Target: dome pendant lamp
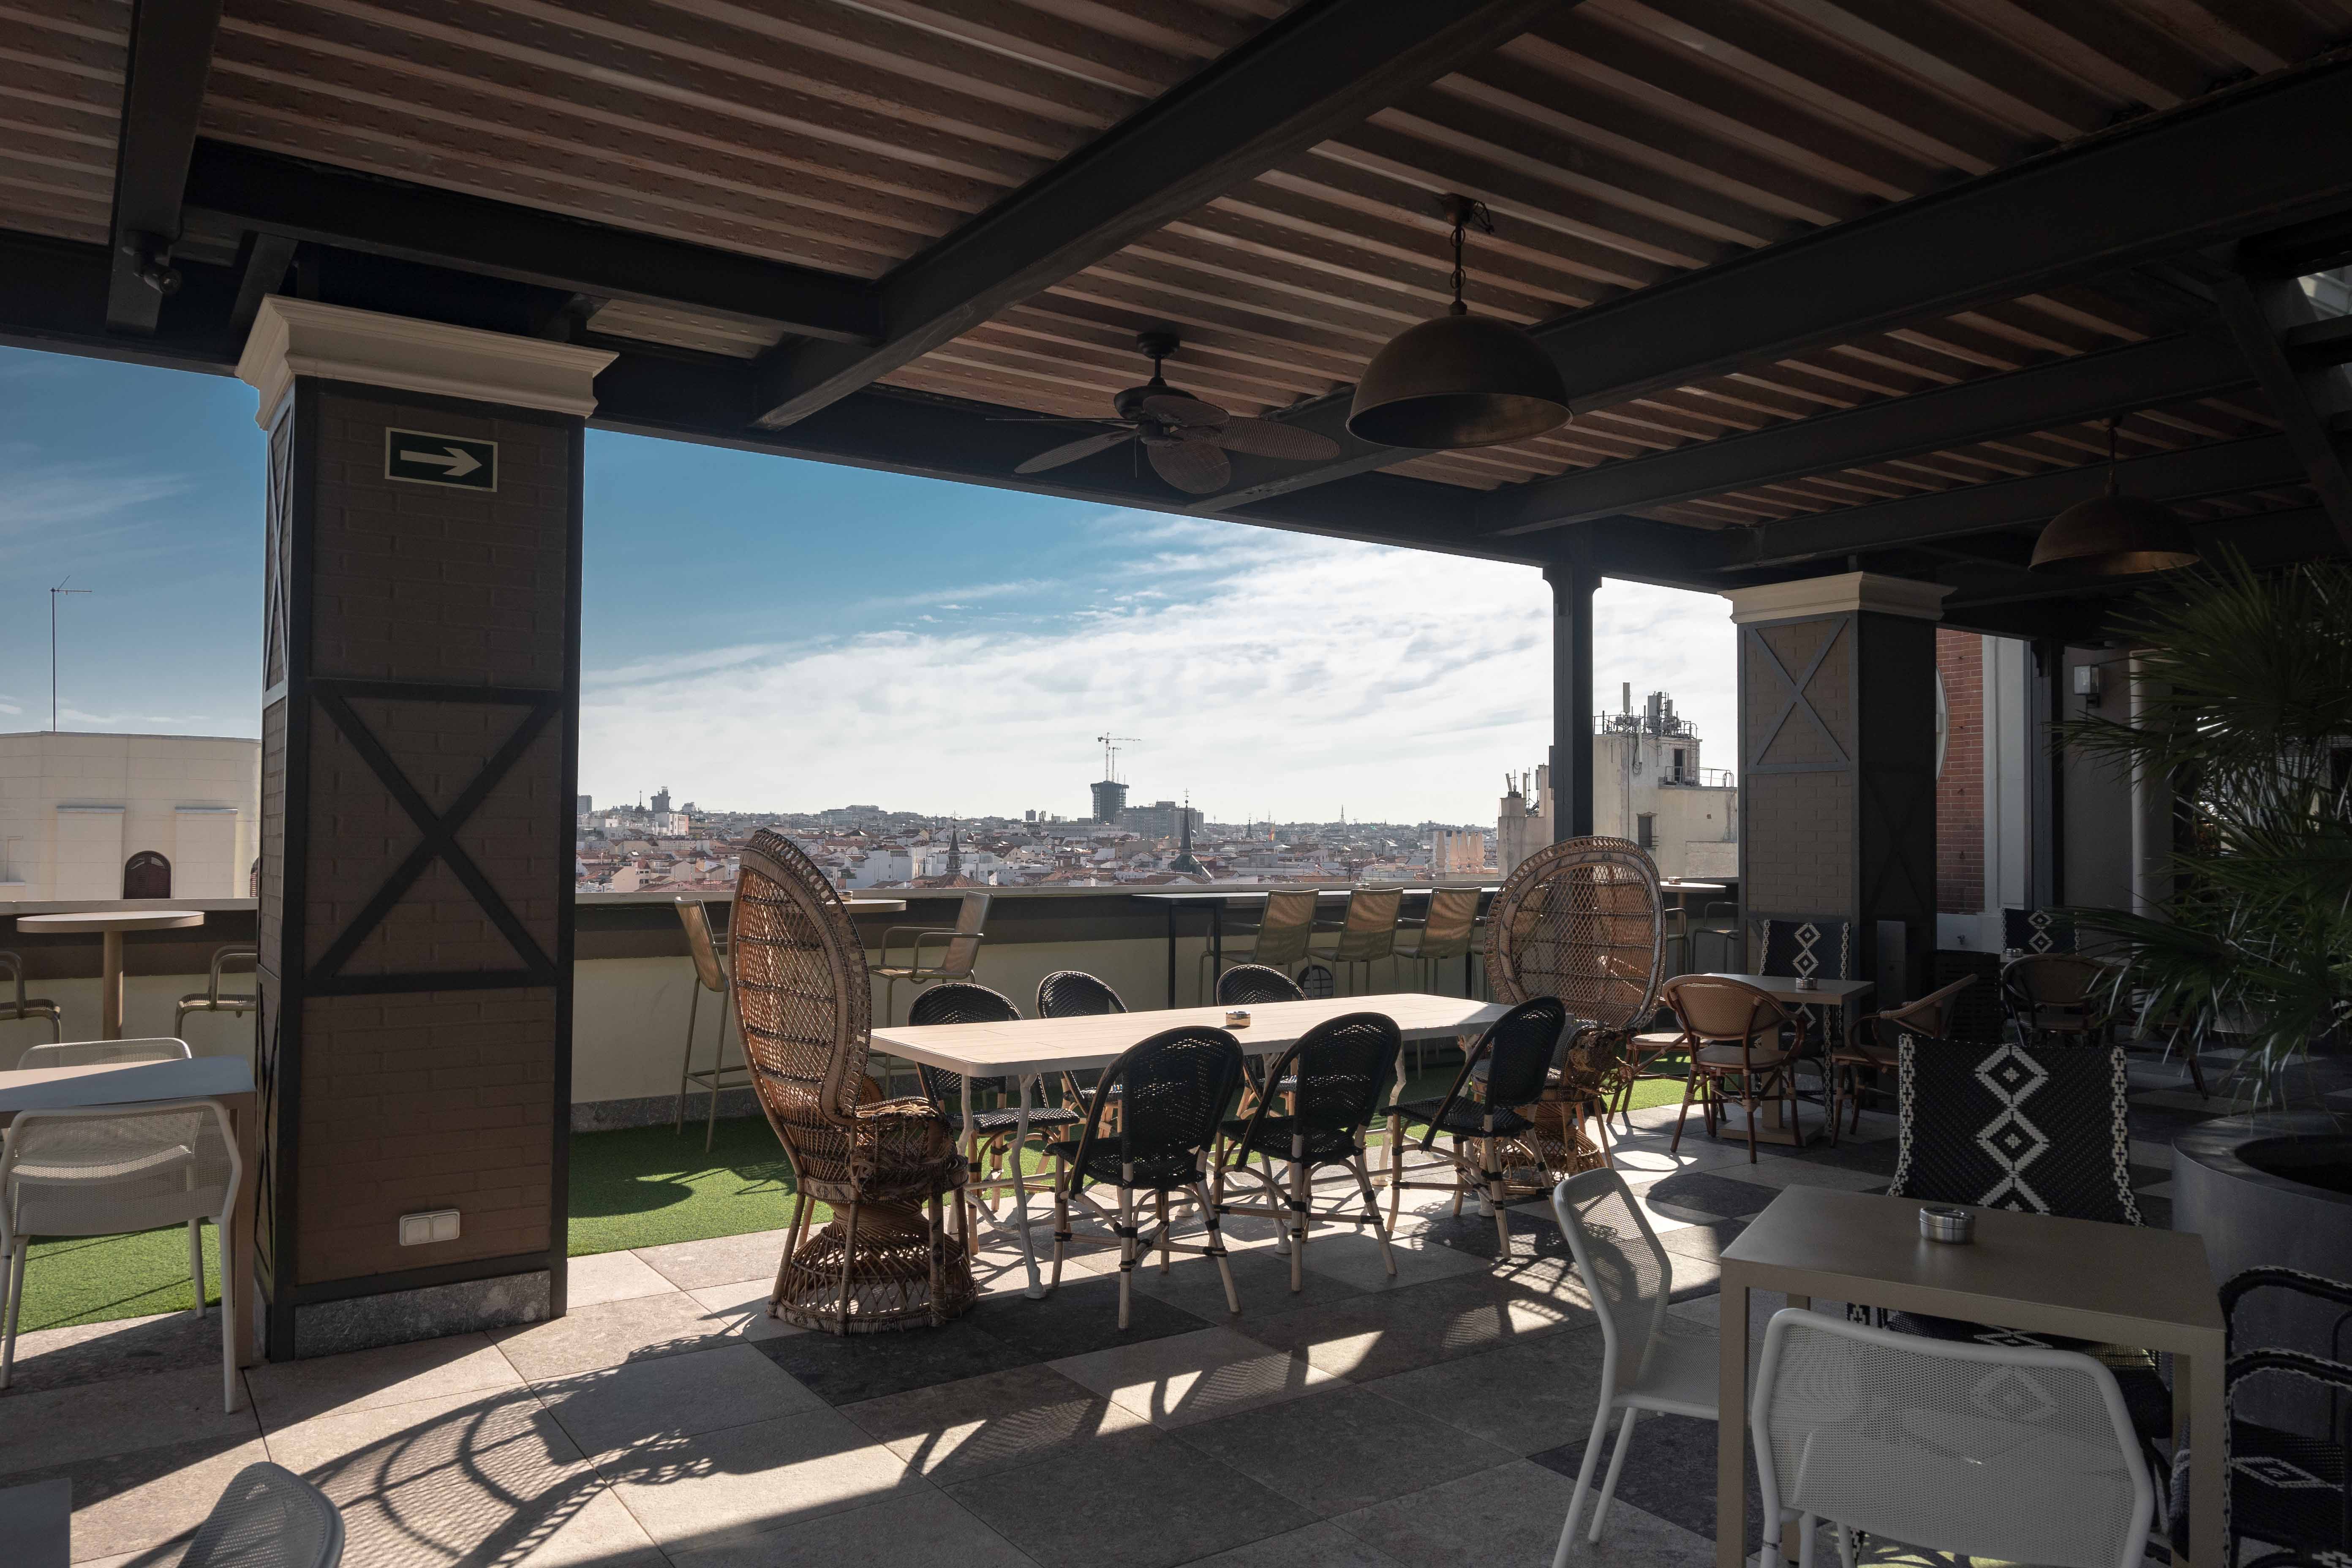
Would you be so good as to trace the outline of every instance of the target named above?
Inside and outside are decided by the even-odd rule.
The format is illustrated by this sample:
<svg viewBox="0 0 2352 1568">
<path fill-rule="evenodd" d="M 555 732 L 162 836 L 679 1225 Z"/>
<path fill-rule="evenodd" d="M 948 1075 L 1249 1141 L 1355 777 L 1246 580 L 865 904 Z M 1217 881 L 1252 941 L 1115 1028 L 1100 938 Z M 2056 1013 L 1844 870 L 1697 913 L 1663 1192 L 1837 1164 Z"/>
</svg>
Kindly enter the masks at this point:
<svg viewBox="0 0 2352 1568">
<path fill-rule="evenodd" d="M 1495 445 L 1530 437 L 1565 424 L 1570 416 L 1564 382 L 1549 354 L 1526 332 L 1504 321 L 1470 315 L 1463 300 L 1465 232 L 1473 224 L 1492 234 L 1493 220 L 1483 204 L 1455 195 L 1445 199 L 1452 222 L 1454 265 L 1451 279 L 1454 300 L 1448 313 L 1409 328 L 1381 348 L 1358 384 L 1347 423 L 1350 434 L 1365 441 L 1400 447 L 1438 449 Z"/>
<path fill-rule="evenodd" d="M 2065 509 L 2042 529 L 2031 560 L 2031 569 L 2069 571 L 2103 575 L 2131 575 L 2174 569 L 2197 563 L 2202 558 L 2186 524 L 2169 509 L 2154 500 L 2121 494 L 2116 478 L 2116 419 L 2108 420 L 2108 470 L 2105 494 Z"/>
</svg>

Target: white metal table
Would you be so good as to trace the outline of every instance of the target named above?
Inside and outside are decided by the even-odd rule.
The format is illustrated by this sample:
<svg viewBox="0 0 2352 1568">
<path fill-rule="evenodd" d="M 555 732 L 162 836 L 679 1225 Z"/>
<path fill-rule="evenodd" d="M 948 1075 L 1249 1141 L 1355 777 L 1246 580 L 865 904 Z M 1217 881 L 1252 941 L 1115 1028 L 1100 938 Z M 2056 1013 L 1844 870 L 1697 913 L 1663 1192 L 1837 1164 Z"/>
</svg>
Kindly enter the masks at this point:
<svg viewBox="0 0 2352 1568">
<path fill-rule="evenodd" d="M 202 912 L 167 910 L 27 915 L 16 917 L 16 930 L 37 933 L 102 934 L 101 1020 L 100 1037 L 107 1040 L 122 1039 L 123 977 L 123 932 L 201 927 L 205 918 Z"/>
<path fill-rule="evenodd" d="M 977 1142 L 969 1112 L 973 1104 L 973 1079 L 1009 1077 L 1019 1085 L 1018 1120 L 1013 1163 L 1014 1205 L 1010 1218 L 1000 1218 L 982 1203 L 972 1205 L 986 1223 L 1015 1231 L 1028 1275 L 1027 1296 L 1036 1300 L 1045 1294 L 1028 1225 L 1029 1184 L 1020 1166 L 1034 1109 L 1031 1080 L 1042 1074 L 1106 1068 L 1136 1043 L 1167 1030 L 1189 1026 L 1224 1028 L 1224 1008 L 1213 1006 L 1073 1017 L 881 1028 L 870 1035 L 874 1049 L 961 1076 L 967 1115 L 967 1150 Z M 1354 1013 L 1373 1012 L 1391 1018 L 1405 1040 L 1452 1037 L 1482 1028 L 1507 1010 L 1499 1004 L 1429 994 L 1401 993 L 1257 1005 L 1250 1006 L 1251 1025 L 1232 1031 L 1250 1055 L 1272 1055 L 1286 1049 L 1318 1023 Z"/>
</svg>

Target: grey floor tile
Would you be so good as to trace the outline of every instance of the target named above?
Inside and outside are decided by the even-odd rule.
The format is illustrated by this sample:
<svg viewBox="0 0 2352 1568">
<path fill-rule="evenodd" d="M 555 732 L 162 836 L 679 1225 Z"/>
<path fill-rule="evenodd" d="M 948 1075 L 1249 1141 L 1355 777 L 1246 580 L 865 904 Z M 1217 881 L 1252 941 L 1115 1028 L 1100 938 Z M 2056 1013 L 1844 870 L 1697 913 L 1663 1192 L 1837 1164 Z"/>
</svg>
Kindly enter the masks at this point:
<svg viewBox="0 0 2352 1568">
<path fill-rule="evenodd" d="M 947 1493 L 1045 1568 L 1167 1568 L 1274 1535 L 1294 1531 L 1312 1522 L 1312 1515 L 1263 1485 L 1161 1432 L 1146 1428 L 1105 1437 L 1067 1457 L 949 1486 Z"/>
<path fill-rule="evenodd" d="M 900 1458 L 835 1410 L 820 1408 L 754 1424 L 651 1442 L 601 1459 L 598 1468 L 646 1531 L 663 1546 L 701 1547 L 762 1534 L 802 1521 L 877 1503 L 902 1490 L 929 1489 Z"/>
<path fill-rule="evenodd" d="M 1334 1523 L 1395 1559 L 1423 1568 L 1492 1568 L 1497 1564 L 1548 1564 L 1558 1540 L 1572 1486 L 1570 1480 L 1528 1460 L 1517 1460 L 1435 1485 L 1333 1520 Z"/>
<path fill-rule="evenodd" d="M 1363 1384 L 1366 1391 L 1520 1456 L 1554 1447 L 1588 1433 L 1597 1407 L 1602 1345 L 1600 1329 L 1596 1326 L 1532 1339 L 1483 1354 L 1449 1361 Z"/>
<path fill-rule="evenodd" d="M 134 1376 L 209 1368 L 217 1375 L 221 1356 L 220 1324 L 216 1310 L 199 1321 L 183 1312 L 24 1332 L 19 1336 L 9 1396 Z"/>
<path fill-rule="evenodd" d="M 203 1440 L 246 1440 L 260 1436 L 251 1402 L 236 1413 L 225 1413 L 221 1371 L 216 1360 L 210 1366 L 0 1396 L 0 1474 L 54 1466 L 146 1447 Z"/>
<path fill-rule="evenodd" d="M 268 1457 L 321 1487 L 343 1516 L 350 1542 L 345 1561 L 351 1564 L 524 1561 L 534 1544 L 551 1540 L 591 1506 L 603 1483 L 554 1419 L 528 1391 L 492 1391 L 317 1416 L 270 1434 Z"/>
<path fill-rule="evenodd" d="M 1776 1187 L 1738 1179 L 1738 1173 L 1748 1168 L 1742 1166 L 1678 1173 L 1646 1186 L 1643 1194 L 1648 1205 L 1682 1217 L 1696 1218 L 1703 1222 L 1724 1218 L 1746 1218 L 1762 1211 L 1780 1194 Z"/>
<path fill-rule="evenodd" d="M 1319 1370 L 1355 1380 L 1370 1380 L 1480 1352 L 1594 1320 L 1574 1301 L 1482 1275 L 1443 1279 L 1329 1307 L 1309 1308 L 1252 1321 L 1247 1326 L 1251 1336 L 1276 1348 L 1307 1357 Z"/>
<path fill-rule="evenodd" d="M 490 1339 L 526 1379 L 557 1378 L 628 1363 L 714 1348 L 724 1343 L 766 1339 L 778 1325 L 763 1315 L 748 1319 L 712 1310 L 681 1291 L 612 1301 L 569 1312 L 562 1319 L 490 1333 Z"/>
<path fill-rule="evenodd" d="M 982 1328 L 970 1312 L 940 1328 L 842 1336 L 813 1331 L 764 1340 L 758 1346 L 762 1353 L 831 1405 L 842 1405 L 1035 1363 L 1045 1357 L 1008 1344 Z"/>
<path fill-rule="evenodd" d="M 1138 1290 L 1130 1292 L 1129 1326 L 1118 1326 L 1118 1282 L 1116 1275 L 1071 1277 L 1066 1276 L 1062 1285 L 1043 1300 L 1032 1300 L 1016 1292 L 984 1298 L 968 1315 L 973 1323 L 1002 1342 L 1039 1361 L 1200 1330 L 1208 1323 L 1201 1317 L 1164 1299 Z M 1156 1265 L 1141 1267 L 1135 1273 L 1159 1279 Z M 1220 1297 L 1219 1321 L 1226 1318 Z M 1213 1280 L 1213 1261 L 1198 1259 L 1209 1264 Z"/>
<path fill-rule="evenodd" d="M 1608 1568 L 1712 1568 L 1714 1554 L 1712 1535 L 1699 1535 L 1621 1500 L 1612 1506 L 1600 1543 L 1586 1540 L 1589 1525 L 1580 1527 L 1578 1541 L 1570 1554 L 1570 1563 L 1604 1565 Z M 1924 1561 L 1916 1568 L 1931 1568 Z"/>
<path fill-rule="evenodd" d="M 1513 1206 L 1506 1215 L 1509 1228 L 1507 1254 L 1493 1220 L 1469 1215 L 1433 1221 L 1427 1234 L 1449 1247 L 1483 1260 L 1494 1277 L 1580 1305 L 1588 1299 L 1582 1282 L 1574 1268 L 1571 1251 L 1549 1206 Z"/>
<path fill-rule="evenodd" d="M 1716 1498 L 1714 1474 L 1719 1429 L 1715 1422 L 1683 1416 L 1644 1413 L 1637 1421 L 1615 1500 L 1677 1526 L 1708 1542 L 1714 1541 Z M 1582 1439 L 1530 1457 L 1532 1461 L 1573 1481 L 1582 1459 L 1585 1444 Z M 1761 1542 L 1761 1502 L 1752 1465 L 1748 1471 L 1748 1551 L 1752 1556 Z M 1596 1470 L 1595 1490 L 1610 1462 L 1620 1427 L 1614 1422 Z M 1605 1556 L 1620 1521 L 1613 1505 L 1600 1544 Z"/>
<path fill-rule="evenodd" d="M 635 1249 L 634 1255 L 678 1289 L 694 1289 L 759 1279 L 772 1282 L 777 1273 L 789 1231 L 778 1229 Z"/>
<path fill-rule="evenodd" d="M 1302 1290 L 1296 1296 L 1290 1291 L 1290 1259 L 1267 1249 L 1234 1251 L 1227 1259 L 1243 1308 L 1240 1319 L 1228 1311 L 1224 1292 L 1213 1259 L 1181 1259 L 1165 1277 L 1155 1268 L 1139 1268 L 1134 1275 L 1135 1290 L 1182 1309 L 1202 1323 L 1244 1327 L 1248 1314 L 1348 1299 L 1359 1293 L 1358 1288 L 1326 1270 L 1302 1268 Z M 1310 1241 L 1303 1258 L 1317 1261 L 1352 1238 L 1335 1234 Z"/>
<path fill-rule="evenodd" d="M 1721 1168 L 1713 1173 L 1738 1181 L 1780 1190 L 1797 1186 L 1817 1186 L 1851 1191 L 1865 1191 L 1883 1184 L 1885 1179 L 1875 1173 L 1810 1160 L 1764 1155 L 1754 1165 L 1741 1164 L 1738 1169 Z"/>
<path fill-rule="evenodd" d="M 1328 1518 L 1371 1506 L 1403 1492 L 1518 1458 L 1517 1454 L 1478 1439 L 1410 1408 L 1352 1386 L 1338 1385 L 1276 1405 L 1187 1426 L 1180 1434 L 1184 1442 L 1253 1478 L 1315 1513 Z"/>
<path fill-rule="evenodd" d="M 156 1446 L 12 1473 L 0 1479 L 0 1487 L 58 1479 L 68 1480 L 73 1493 L 72 1547 L 76 1559 L 132 1553 L 141 1561 L 174 1562 L 232 1478 L 246 1466 L 268 1458 L 260 1438 L 221 1436 Z"/>
<path fill-rule="evenodd" d="M 823 1406 L 823 1401 L 780 1369 L 753 1345 L 740 1344 L 683 1355 L 626 1364 L 541 1383 L 535 1392 L 583 1452 L 593 1457 L 644 1444 L 770 1419 Z"/>
<path fill-rule="evenodd" d="M 1074 1382 L 1051 1367 L 1035 1364 L 842 1406 L 842 1413 L 924 1475 L 940 1485 L 1032 1464 L 1115 1433 L 1150 1425 L 1147 1417 Z"/>
<path fill-rule="evenodd" d="M 1328 1522 L 1319 1522 L 1301 1530 L 1270 1537 L 1196 1560 L 1190 1568 L 1398 1568 L 1396 1560 L 1381 1553 L 1370 1544 Z"/>
<path fill-rule="evenodd" d="M 809 1331 L 768 1316 L 772 1281 L 754 1280 L 694 1289 L 687 1293 L 710 1314 L 714 1321 L 747 1340 L 780 1337 Z"/>
<path fill-rule="evenodd" d="M 1661 1238 L 1661 1243 L 1672 1256 L 1673 1296 L 1678 1301 L 1717 1290 L 1720 1278 L 1719 1253 L 1746 1227 L 1747 1220 L 1733 1219 L 1691 1226 Z"/>
<path fill-rule="evenodd" d="M 265 1431 L 322 1415 L 522 1385 L 523 1379 L 483 1333 L 470 1333 L 310 1360 L 257 1365 L 247 1370 L 247 1380 Z"/>
<path fill-rule="evenodd" d="M 1303 1260 L 1307 1270 L 1366 1292 L 1386 1291 L 1443 1279 L 1485 1272 L 1486 1260 L 1446 1245 L 1431 1228 L 1441 1222 L 1428 1216 L 1391 1240 L 1389 1259 L 1383 1259 L 1376 1239 L 1369 1235 L 1310 1241 Z M 1286 1288 L 1275 1310 L 1318 1304 L 1311 1291 L 1294 1298 L 1286 1292 L 1287 1258 L 1276 1258 L 1286 1270 Z M 1390 1275 L 1386 1265 L 1392 1260 L 1396 1272 Z M 1245 1300 L 1245 1316 L 1255 1308 Z"/>
<path fill-rule="evenodd" d="M 1051 1364 L 1065 1376 L 1149 1419 L 1157 1427 L 1177 1427 L 1297 1397 L 1335 1381 L 1333 1375 L 1292 1354 L 1228 1329 L 1213 1328 L 1061 1359 Z"/>
<path fill-rule="evenodd" d="M 575 1310 L 609 1301 L 668 1292 L 679 1288 L 634 1253 L 626 1250 L 567 1258 L 566 1310 Z"/>
<path fill-rule="evenodd" d="M 1032 1560 L 964 1508 L 942 1493 L 926 1489 L 853 1510 L 821 1516 L 740 1540 L 696 1550 L 689 1542 L 674 1543 L 668 1560 L 678 1568 L 778 1568 L 784 1564 L 824 1564 L 825 1568 L 900 1568 L 908 1564 L 954 1564 L 958 1568 L 1030 1568 Z"/>
</svg>

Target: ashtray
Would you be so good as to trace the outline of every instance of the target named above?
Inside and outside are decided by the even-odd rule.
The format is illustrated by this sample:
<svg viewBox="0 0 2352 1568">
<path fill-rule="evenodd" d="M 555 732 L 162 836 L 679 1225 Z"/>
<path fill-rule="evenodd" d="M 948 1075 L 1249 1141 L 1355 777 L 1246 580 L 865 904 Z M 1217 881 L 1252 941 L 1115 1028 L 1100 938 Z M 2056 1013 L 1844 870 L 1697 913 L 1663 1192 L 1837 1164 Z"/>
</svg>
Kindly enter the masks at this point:
<svg viewBox="0 0 2352 1568">
<path fill-rule="evenodd" d="M 1799 992 L 1814 992 L 1819 990 L 1819 983 L 1816 977 L 1808 975 L 1796 978 L 1792 987 Z"/>
<path fill-rule="evenodd" d="M 1919 1229 L 1923 1239 L 1939 1243 L 1960 1244 L 1971 1242 L 1973 1233 L 1973 1214 L 1966 1208 L 1943 1206 L 1922 1206 L 1918 1212 Z"/>
<path fill-rule="evenodd" d="M 1224 1026 L 1229 1028 L 1247 1027 L 1251 1022 L 1251 1015 L 1246 1009 L 1231 1009 L 1224 1014 Z"/>
</svg>

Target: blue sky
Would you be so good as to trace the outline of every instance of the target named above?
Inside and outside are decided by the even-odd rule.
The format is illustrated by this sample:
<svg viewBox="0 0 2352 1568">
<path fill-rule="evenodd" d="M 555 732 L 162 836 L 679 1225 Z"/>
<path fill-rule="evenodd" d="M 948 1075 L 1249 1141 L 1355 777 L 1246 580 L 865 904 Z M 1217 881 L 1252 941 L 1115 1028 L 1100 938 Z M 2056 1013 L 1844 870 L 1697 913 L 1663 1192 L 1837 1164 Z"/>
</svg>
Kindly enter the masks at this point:
<svg viewBox="0 0 2352 1568">
<path fill-rule="evenodd" d="M 587 450 L 583 789 L 610 800 L 666 785 L 708 807 L 808 809 L 855 800 L 933 812 L 1083 812 L 1104 730 L 1141 737 L 1121 763 L 1139 799 L 1191 793 L 1213 816 L 1488 818 L 1504 773 L 1541 761 L 1549 726 L 1549 594 L 1535 571 L 592 431 Z M 48 723 L 47 587 L 62 579 L 96 591 L 61 609 L 60 713 L 65 729 L 250 734 L 257 731 L 263 450 L 250 390 L 236 381 L 0 348 L 0 730 Z M 1664 686 L 1727 761 L 1733 640 L 1721 600 L 1612 583 L 1601 593 L 1595 658 L 1600 692 Z"/>
</svg>

